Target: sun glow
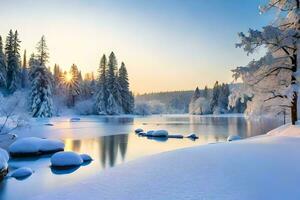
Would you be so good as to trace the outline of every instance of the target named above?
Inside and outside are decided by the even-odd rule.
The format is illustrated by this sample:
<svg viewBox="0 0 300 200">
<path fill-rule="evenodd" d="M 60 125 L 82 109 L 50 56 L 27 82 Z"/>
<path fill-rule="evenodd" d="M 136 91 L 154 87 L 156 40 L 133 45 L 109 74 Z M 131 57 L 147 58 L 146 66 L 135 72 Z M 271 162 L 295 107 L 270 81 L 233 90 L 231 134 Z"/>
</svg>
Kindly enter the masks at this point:
<svg viewBox="0 0 300 200">
<path fill-rule="evenodd" d="M 65 76 L 65 82 L 71 82 L 73 78 L 72 74 L 71 73 L 67 73 Z"/>
</svg>

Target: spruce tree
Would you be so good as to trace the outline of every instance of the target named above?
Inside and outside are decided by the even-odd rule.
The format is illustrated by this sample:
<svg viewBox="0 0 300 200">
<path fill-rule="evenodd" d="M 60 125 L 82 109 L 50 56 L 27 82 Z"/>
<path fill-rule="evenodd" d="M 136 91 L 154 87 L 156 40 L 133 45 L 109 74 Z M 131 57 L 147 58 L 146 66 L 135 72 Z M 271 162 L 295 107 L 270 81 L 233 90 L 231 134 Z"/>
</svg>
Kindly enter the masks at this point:
<svg viewBox="0 0 300 200">
<path fill-rule="evenodd" d="M 98 78 L 96 103 L 96 107 L 95 105 L 98 114 L 103 114 L 101 115 L 107 114 L 106 107 L 108 103 L 108 96 L 107 77 L 107 60 L 105 55 L 103 55 L 101 59 L 100 64 L 98 71 L 99 74 Z"/>
<path fill-rule="evenodd" d="M 52 117 L 53 113 L 53 109 L 51 81 L 51 74 L 45 66 L 38 65 L 37 66 L 35 62 L 35 66 L 32 66 L 32 73 L 30 74 L 31 86 L 31 93 L 30 97 L 31 107 L 30 105 L 32 116 L 35 117 L 42 117 L 40 118 L 48 117 Z"/>
<path fill-rule="evenodd" d="M 209 95 L 208 87 L 206 85 L 203 91 L 203 97 L 207 99 Z"/>
<path fill-rule="evenodd" d="M 18 38 L 18 33 L 16 30 L 14 34 L 12 30 L 11 29 L 7 37 L 6 42 L 5 52 L 7 60 L 7 88 L 10 93 L 12 93 L 18 89 L 20 84 L 20 56 L 19 52 L 20 48 L 20 42 L 21 42 Z"/>
<path fill-rule="evenodd" d="M 213 88 L 212 97 L 210 105 L 211 106 L 211 110 L 214 111 L 215 107 L 219 106 L 218 105 L 218 100 L 220 93 L 220 87 L 218 82 L 217 80 Z"/>
<path fill-rule="evenodd" d="M 198 87 L 196 87 L 196 88 L 193 95 L 191 99 L 191 103 L 195 102 L 200 96 L 200 91 Z"/>
<path fill-rule="evenodd" d="M 2 38 L 0 35 L 0 87 L 2 88 L 6 88 L 6 61 L 5 55 L 3 51 L 3 45 Z"/>
<path fill-rule="evenodd" d="M 116 112 L 116 114 L 120 114 L 124 112 L 122 108 L 122 97 L 121 93 L 122 89 L 120 85 L 118 76 L 116 73 L 113 86 L 112 91 L 113 96 L 115 100 L 116 106 L 115 114 Z"/>
<path fill-rule="evenodd" d="M 26 50 L 24 50 L 23 59 L 21 74 L 21 86 L 22 88 L 26 88 L 28 85 L 29 78 L 28 75 L 27 60 L 26 54 Z"/>
<path fill-rule="evenodd" d="M 107 84 L 108 90 L 111 92 L 112 91 L 115 80 L 116 73 L 117 69 L 117 61 L 114 53 L 112 51 L 109 57 L 108 65 L 107 78 Z"/>
<path fill-rule="evenodd" d="M 39 42 L 38 41 L 37 50 L 38 54 L 37 55 L 37 60 L 38 60 L 40 65 L 46 65 L 46 64 L 48 61 L 49 57 L 48 48 L 46 42 L 45 36 L 42 36 Z"/>
<path fill-rule="evenodd" d="M 70 76 L 70 80 L 65 80 L 66 86 L 67 84 L 69 98 L 69 102 L 68 103 L 69 107 L 73 107 L 75 105 L 75 101 L 76 97 L 80 94 L 80 85 L 78 77 L 79 73 L 77 66 L 74 63 L 71 67 L 70 72 L 69 71 L 71 78 Z"/>
<path fill-rule="evenodd" d="M 132 106 L 133 107 L 132 103 L 133 103 L 132 99 L 133 97 L 131 93 L 130 94 L 129 86 L 128 75 L 127 70 L 124 63 L 122 61 L 119 71 L 119 77 L 118 75 L 119 82 L 121 89 L 121 104 L 123 109 L 126 114 L 129 114 L 133 112 Z"/>
</svg>

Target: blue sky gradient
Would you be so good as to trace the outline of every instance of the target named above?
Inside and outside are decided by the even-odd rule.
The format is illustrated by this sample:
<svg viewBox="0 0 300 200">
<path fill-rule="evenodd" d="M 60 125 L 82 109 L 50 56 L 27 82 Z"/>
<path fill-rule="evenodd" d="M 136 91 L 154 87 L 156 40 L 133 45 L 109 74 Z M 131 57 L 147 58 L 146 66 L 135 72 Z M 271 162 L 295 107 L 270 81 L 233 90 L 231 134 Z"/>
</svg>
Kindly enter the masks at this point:
<svg viewBox="0 0 300 200">
<path fill-rule="evenodd" d="M 22 50 L 26 48 L 28 53 L 35 51 L 35 46 L 41 35 L 45 34 L 50 52 L 50 67 L 57 63 L 66 70 L 74 63 L 84 72 L 92 71 L 96 72 L 100 58 L 103 53 L 109 54 L 113 50 L 117 56 L 119 62 L 124 61 L 127 66 L 130 75 L 131 87 L 136 93 L 155 91 L 180 90 L 193 89 L 197 86 L 204 87 L 205 85 L 212 86 L 215 81 L 228 82 L 232 81 L 230 70 L 236 66 L 245 65 L 249 61 L 264 54 L 260 52 L 248 57 L 241 49 L 236 49 L 234 44 L 238 41 L 237 32 L 246 31 L 250 28 L 259 28 L 272 22 L 273 14 L 259 14 L 258 6 L 266 3 L 266 0 L 118 0 L 110 1 L 88 0 L 56 0 L 32 1 L 11 0 L 1 2 L 3 8 L 0 14 L 2 21 L 0 28 L 0 35 L 5 37 L 10 29 L 18 29 L 22 43 Z"/>
</svg>

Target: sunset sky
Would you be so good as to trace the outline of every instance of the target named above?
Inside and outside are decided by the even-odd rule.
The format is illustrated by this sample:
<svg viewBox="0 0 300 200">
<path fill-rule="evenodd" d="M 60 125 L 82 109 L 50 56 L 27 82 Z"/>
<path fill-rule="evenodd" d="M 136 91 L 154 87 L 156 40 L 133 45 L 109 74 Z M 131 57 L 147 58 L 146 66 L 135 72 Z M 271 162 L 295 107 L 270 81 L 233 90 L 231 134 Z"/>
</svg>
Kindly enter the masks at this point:
<svg viewBox="0 0 300 200">
<path fill-rule="evenodd" d="M 36 44 L 42 35 L 46 36 L 50 54 L 50 61 L 49 66 L 53 67 L 54 63 L 58 64 L 64 69 L 68 69 L 74 62 L 83 72 L 96 71 L 102 54 L 108 54 L 114 50 L 119 62 L 124 61 L 128 70 L 132 90 L 136 93 L 159 91 L 190 90 L 196 87 L 212 86 L 215 81 L 228 82 L 232 81 L 230 69 L 245 64 L 252 59 L 260 56 L 262 52 L 249 57 L 240 49 L 235 49 L 235 44 L 238 40 L 237 32 L 246 31 L 250 28 L 260 28 L 264 25 L 271 22 L 271 16 L 266 14 L 260 15 L 258 8 L 259 4 L 264 4 L 265 0 L 119 0 L 109 1 L 87 0 L 48 0 L 42 1 L 26 0 L 0 0 L 2 8 L 0 14 L 1 23 L 0 28 L 0 35 L 5 38 L 10 29 L 19 30 L 22 50 L 27 49 L 28 54 L 34 51 Z"/>
</svg>

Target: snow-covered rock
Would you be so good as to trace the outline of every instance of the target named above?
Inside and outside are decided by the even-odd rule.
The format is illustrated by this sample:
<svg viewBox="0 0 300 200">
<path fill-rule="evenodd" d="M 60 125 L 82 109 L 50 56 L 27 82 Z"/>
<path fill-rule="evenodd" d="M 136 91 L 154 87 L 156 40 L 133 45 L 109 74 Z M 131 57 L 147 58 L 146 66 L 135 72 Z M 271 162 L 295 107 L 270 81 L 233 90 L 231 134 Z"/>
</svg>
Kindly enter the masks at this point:
<svg viewBox="0 0 300 200">
<path fill-rule="evenodd" d="M 0 181 L 7 173 L 8 164 L 9 156 L 6 150 L 5 150 L 1 148 L 0 149 Z"/>
<path fill-rule="evenodd" d="M 70 122 L 77 122 L 81 120 L 79 117 L 74 117 L 70 119 Z"/>
<path fill-rule="evenodd" d="M 17 140 L 9 146 L 9 153 L 13 156 L 20 156 L 37 155 L 47 153 L 55 152 L 64 150 L 64 144 L 63 142 L 59 140 L 49 139 L 45 139 L 34 137 L 29 137 L 27 138 L 22 138 Z"/>
<path fill-rule="evenodd" d="M 188 135 L 187 138 L 194 139 L 194 140 L 200 138 L 194 133 L 192 133 Z"/>
<path fill-rule="evenodd" d="M 183 135 L 179 134 L 175 134 L 171 135 L 168 135 L 168 138 L 173 138 L 182 139 L 183 137 Z"/>
<path fill-rule="evenodd" d="M 230 135 L 229 137 L 228 135 L 227 141 L 229 142 L 237 140 L 241 140 L 242 138 L 238 135 Z"/>
<path fill-rule="evenodd" d="M 78 154 L 74 152 L 69 151 L 67 152 L 58 152 L 53 155 L 52 154 L 51 161 L 51 166 L 54 167 L 69 167 L 80 166 L 83 162 L 83 161 L 82 157 Z"/>
<path fill-rule="evenodd" d="M 85 162 L 92 161 L 93 160 L 91 156 L 87 154 L 82 154 L 80 155 L 84 163 Z"/>
<path fill-rule="evenodd" d="M 31 168 L 26 167 L 22 167 L 20 168 L 19 168 L 12 172 L 10 176 L 16 178 L 24 178 L 29 176 L 32 175 L 33 171 Z"/>
<path fill-rule="evenodd" d="M 148 136 L 157 137 L 167 137 L 168 135 L 168 131 L 164 130 L 157 130 L 152 132 L 149 134 L 148 132 L 146 133 L 150 135 Z"/>
<path fill-rule="evenodd" d="M 139 128 L 135 130 L 135 133 L 139 133 L 145 131 L 143 129 Z"/>
</svg>

